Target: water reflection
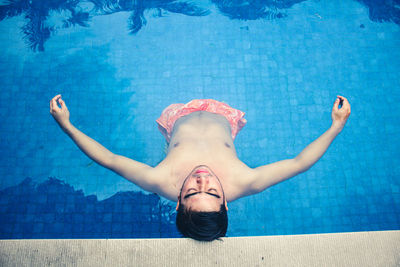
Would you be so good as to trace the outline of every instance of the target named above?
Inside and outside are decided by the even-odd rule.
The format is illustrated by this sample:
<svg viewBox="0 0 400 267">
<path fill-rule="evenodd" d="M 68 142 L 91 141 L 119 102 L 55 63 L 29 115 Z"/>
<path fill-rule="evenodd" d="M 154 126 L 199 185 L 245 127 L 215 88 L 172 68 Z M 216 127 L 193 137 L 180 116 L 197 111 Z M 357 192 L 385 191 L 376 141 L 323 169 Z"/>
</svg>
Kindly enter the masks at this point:
<svg viewBox="0 0 400 267">
<path fill-rule="evenodd" d="M 372 21 L 377 22 L 393 22 L 400 25 L 400 0 L 355 0 L 368 8 L 369 12 L 369 17 Z"/>
<path fill-rule="evenodd" d="M 209 9 L 202 6 L 200 2 L 192 1 L 152 0 L 91 0 L 87 1 L 69 0 L 8 0 L 0 6 L 0 21 L 6 18 L 24 15 L 26 23 L 21 30 L 30 48 L 34 51 L 44 51 L 44 43 L 59 29 L 75 26 L 89 27 L 90 17 L 121 12 L 131 12 L 127 24 L 131 34 L 136 34 L 147 22 L 144 14 L 145 10 L 155 10 L 154 16 L 162 17 L 169 12 L 183 14 L 189 16 L 205 16 L 211 13 Z M 306 0 L 211 0 L 210 3 L 216 6 L 220 13 L 232 19 L 246 20 L 267 19 L 279 19 L 287 16 L 284 10 Z M 355 0 L 368 8 L 370 19 L 376 22 L 393 22 L 400 25 L 400 0 L 386 0 L 382 1 L 370 0 Z"/>
<path fill-rule="evenodd" d="M 117 1 L 97 0 L 91 0 L 90 2 L 94 4 L 94 13 L 98 15 L 105 14 L 110 14 L 123 11 L 130 11 L 131 13 L 128 22 L 130 33 L 134 34 L 138 32 L 147 22 L 144 16 L 144 11 L 150 9 L 156 10 L 155 16 L 162 17 L 164 11 L 183 14 L 189 16 L 204 16 L 210 14 L 210 11 L 197 6 L 196 4 L 187 2 L 179 2 L 172 0 L 149 0 L 151 1 L 145 0 Z"/>
<path fill-rule="evenodd" d="M 269 19 L 273 19 L 282 18 L 287 16 L 282 10 L 287 9 L 298 3 L 302 2 L 307 0 L 285 0 L 287 1 L 255 0 L 246 1 L 244 0 L 229 1 L 223 0 L 211 0 L 217 7 L 220 12 L 226 16 L 232 19 L 246 20 Z"/>
<path fill-rule="evenodd" d="M 44 42 L 49 39 L 51 35 L 58 27 L 51 24 L 50 19 L 53 16 L 59 15 L 62 21 L 62 25 L 61 28 L 68 28 L 75 25 L 88 27 L 89 16 L 89 12 L 83 12 L 78 5 L 81 2 L 72 0 L 62 0 L 58 1 L 54 0 L 49 0 L 45 1 L 39 0 L 7 0 L 5 5 L 0 6 L 0 20 L 11 17 L 24 15 L 27 22 L 21 29 L 28 44 L 33 51 L 44 51 Z"/>
</svg>

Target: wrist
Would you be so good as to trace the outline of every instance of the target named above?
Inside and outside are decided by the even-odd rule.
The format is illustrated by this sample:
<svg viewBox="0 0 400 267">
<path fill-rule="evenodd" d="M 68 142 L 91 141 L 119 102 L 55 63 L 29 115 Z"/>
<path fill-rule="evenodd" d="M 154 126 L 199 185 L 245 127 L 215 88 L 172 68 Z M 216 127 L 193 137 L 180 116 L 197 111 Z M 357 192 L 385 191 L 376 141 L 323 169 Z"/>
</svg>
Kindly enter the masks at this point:
<svg viewBox="0 0 400 267">
<path fill-rule="evenodd" d="M 333 122 L 331 126 L 331 129 L 336 132 L 339 133 L 341 132 L 344 127 L 344 124 L 343 124 L 339 122 Z"/>
<path fill-rule="evenodd" d="M 68 133 L 71 129 L 73 126 L 70 122 L 70 121 L 67 122 L 62 124 L 61 127 L 64 132 Z"/>
</svg>

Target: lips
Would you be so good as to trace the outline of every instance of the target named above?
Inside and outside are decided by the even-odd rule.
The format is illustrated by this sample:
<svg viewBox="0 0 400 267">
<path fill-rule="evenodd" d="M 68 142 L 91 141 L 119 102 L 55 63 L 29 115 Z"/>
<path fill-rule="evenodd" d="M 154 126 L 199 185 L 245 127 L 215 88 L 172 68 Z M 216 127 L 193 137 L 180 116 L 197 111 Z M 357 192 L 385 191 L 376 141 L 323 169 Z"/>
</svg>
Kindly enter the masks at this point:
<svg viewBox="0 0 400 267">
<path fill-rule="evenodd" d="M 198 170 L 194 173 L 198 174 L 196 173 L 210 173 L 206 170 L 200 169 L 202 170 Z"/>
</svg>

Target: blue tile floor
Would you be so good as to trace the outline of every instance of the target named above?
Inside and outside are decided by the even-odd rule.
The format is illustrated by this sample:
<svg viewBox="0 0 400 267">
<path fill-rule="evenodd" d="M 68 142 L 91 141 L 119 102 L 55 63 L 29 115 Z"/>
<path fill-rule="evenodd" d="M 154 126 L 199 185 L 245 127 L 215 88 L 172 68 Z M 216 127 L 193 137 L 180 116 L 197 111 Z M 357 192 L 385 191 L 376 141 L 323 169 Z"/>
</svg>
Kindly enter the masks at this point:
<svg viewBox="0 0 400 267">
<path fill-rule="evenodd" d="M 2 119 L 0 126 L 0 238 L 100 238 L 123 237 L 178 237 L 174 224 L 174 204 L 144 191 L 87 158 L 59 128 L 49 113 L 49 100 L 61 92 L 71 114 L 71 121 L 76 127 L 114 152 L 154 166 L 165 157 L 165 142 L 155 122 L 163 109 L 171 103 L 184 103 L 196 98 L 214 98 L 246 112 L 248 122 L 235 141 L 239 158 L 252 168 L 293 157 L 330 127 L 333 101 L 338 94 L 348 98 L 352 106 L 352 113 L 346 126 L 319 162 L 308 171 L 256 195 L 230 203 L 228 236 L 294 234 L 400 229 L 400 104 L 400 86 L 398 76 L 400 68 L 400 16 L 395 1 L 279 1 L 267 4 L 260 1 L 137 1 L 136 9 L 116 3 L 105 7 L 101 1 L 71 2 L 60 0 L 47 5 L 45 1 L 33 0 L 18 9 L 18 1 L 0 3 L 0 112 Z"/>
</svg>

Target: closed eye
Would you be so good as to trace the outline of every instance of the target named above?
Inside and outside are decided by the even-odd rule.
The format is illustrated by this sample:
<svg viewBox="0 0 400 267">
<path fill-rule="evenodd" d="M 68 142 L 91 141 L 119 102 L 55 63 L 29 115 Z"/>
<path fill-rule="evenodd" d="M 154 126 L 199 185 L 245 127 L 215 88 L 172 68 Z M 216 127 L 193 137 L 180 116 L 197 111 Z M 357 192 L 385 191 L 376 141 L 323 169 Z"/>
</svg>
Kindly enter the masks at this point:
<svg viewBox="0 0 400 267">
<path fill-rule="evenodd" d="M 192 196 L 201 193 L 199 192 L 193 192 L 195 193 L 191 193 L 184 196 L 184 199 L 186 199 Z M 219 199 L 220 197 L 219 195 L 208 192 L 204 192 L 207 194 Z"/>
<path fill-rule="evenodd" d="M 215 197 L 217 198 L 221 198 L 220 197 L 219 195 L 207 192 L 205 192 L 205 193 Z"/>
</svg>

